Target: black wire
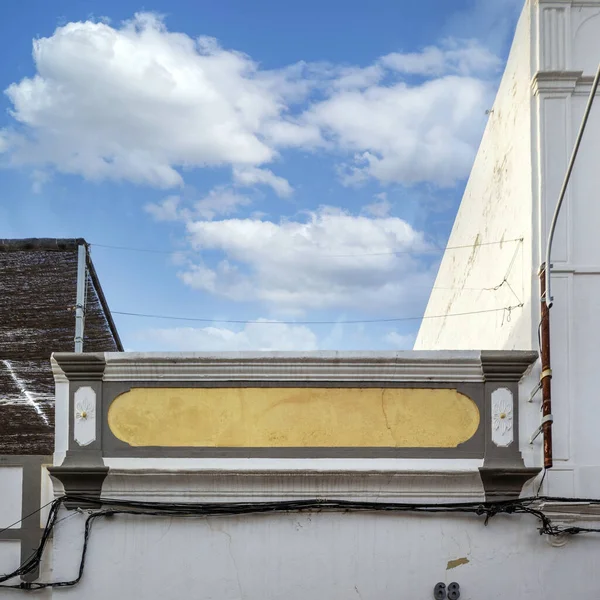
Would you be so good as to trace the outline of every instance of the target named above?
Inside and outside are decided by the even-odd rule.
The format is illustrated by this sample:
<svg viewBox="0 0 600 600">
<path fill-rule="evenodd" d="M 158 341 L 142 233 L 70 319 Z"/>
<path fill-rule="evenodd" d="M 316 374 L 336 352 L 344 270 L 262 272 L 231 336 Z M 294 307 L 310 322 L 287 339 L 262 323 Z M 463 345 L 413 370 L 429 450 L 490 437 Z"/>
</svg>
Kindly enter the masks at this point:
<svg viewBox="0 0 600 600">
<path fill-rule="evenodd" d="M 0 530 L 0 534 L 1 534 L 15 526 L 21 523 L 30 517 L 35 515 L 41 512 L 45 508 L 50 505 L 55 501 L 53 500 L 40 507 L 40 508 L 26 515 L 19 520 L 4 528 Z"/>
<path fill-rule="evenodd" d="M 464 245 L 450 246 L 443 248 L 436 248 L 432 250 L 425 251 L 409 250 L 400 250 L 383 252 L 365 253 L 337 254 L 320 254 L 321 257 L 339 258 L 344 257 L 352 258 L 353 257 L 376 256 L 407 254 L 418 256 L 432 254 L 441 254 L 449 250 L 466 249 L 470 249 L 481 246 L 500 245 L 512 242 L 522 242 L 523 238 L 512 239 L 477 243 Z M 89 243 L 88 246 L 109 249 L 170 255 L 180 253 L 189 254 L 194 250 L 167 250 L 110 245 L 106 244 Z"/>
<path fill-rule="evenodd" d="M 66 502 L 97 506 L 98 510 L 89 513 L 85 521 L 83 546 L 77 576 L 70 580 L 51 582 L 23 582 L 12 585 L 0 585 L 5 588 L 28 590 L 59 587 L 71 587 L 77 585 L 83 576 L 90 537 L 94 520 L 103 517 L 112 517 L 116 515 L 178 517 L 223 516 L 275 513 L 318 511 L 370 512 L 455 513 L 472 514 L 485 517 L 485 525 L 493 517 L 500 514 L 529 514 L 540 522 L 539 533 L 553 536 L 586 533 L 600 533 L 600 529 L 573 526 L 563 528 L 553 525 L 550 519 L 538 506 L 540 502 L 552 502 L 600 504 L 600 499 L 549 497 L 532 497 L 502 501 L 428 504 L 316 499 L 266 502 L 206 503 L 163 503 L 139 501 L 129 501 L 106 498 L 100 500 L 83 496 L 64 496 L 53 502 L 39 546 L 35 553 L 15 571 L 0 577 L 0 583 L 29 573 L 39 566 L 49 538 L 57 522 L 57 517 L 60 507 Z"/>
<path fill-rule="evenodd" d="M 537 490 L 536 497 L 539 497 L 540 492 L 542 488 L 544 481 L 546 477 L 547 472 L 547 468 L 544 468 L 543 475 L 541 479 Z"/>
<path fill-rule="evenodd" d="M 431 315 L 363 320 L 352 320 L 308 321 L 254 320 L 238 320 L 210 318 L 187 317 L 139 313 L 120 311 L 111 311 L 113 315 L 118 315 L 158 319 L 182 321 L 190 321 L 208 323 L 247 324 L 272 325 L 324 325 L 347 324 L 367 324 L 397 322 L 412 321 L 418 321 L 432 319 L 473 315 L 511 310 L 524 307 L 522 303 L 515 305 L 492 309 L 485 309 L 473 311 L 435 315 Z"/>
</svg>

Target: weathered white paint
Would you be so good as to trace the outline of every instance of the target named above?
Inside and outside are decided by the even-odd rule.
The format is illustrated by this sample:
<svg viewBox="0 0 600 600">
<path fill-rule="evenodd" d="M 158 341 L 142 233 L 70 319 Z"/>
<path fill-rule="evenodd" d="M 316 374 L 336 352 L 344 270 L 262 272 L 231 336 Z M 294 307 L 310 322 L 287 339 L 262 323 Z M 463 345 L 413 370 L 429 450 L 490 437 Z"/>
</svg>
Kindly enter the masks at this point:
<svg viewBox="0 0 600 600">
<path fill-rule="evenodd" d="M 0 467 L 0 529 L 4 529 L 15 522 L 20 520 L 21 516 L 22 478 L 22 469 L 19 467 Z M 10 528 L 19 528 L 18 524 Z"/>
<path fill-rule="evenodd" d="M 596 568 L 598 541 L 581 537 L 555 549 L 536 530 L 535 520 L 524 516 L 496 517 L 485 528 L 482 518 L 372 514 L 317 513 L 213 518 L 174 519 L 118 516 L 94 524 L 86 571 L 79 588 L 54 594 L 90 600 L 132 598 L 175 600 L 180 598 L 266 600 L 326 600 L 432 598 L 434 585 L 439 581 L 460 583 L 463 598 L 492 600 L 585 597 L 595 598 L 600 587 L 600 571 Z M 84 517 L 78 514 L 61 523 L 55 538 L 54 577 L 71 578 L 76 574 Z M 465 559 L 469 562 L 448 570 L 448 562 Z"/>
<path fill-rule="evenodd" d="M 533 27 L 531 9 L 527 5 L 518 23 L 514 42 L 500 86 L 449 241 L 448 246 L 473 246 L 444 253 L 435 287 L 429 301 L 425 315 L 435 315 L 497 309 L 525 304 L 522 308 L 467 316 L 424 320 L 416 340 L 415 349 L 533 349 L 531 294 L 526 295 L 525 290 L 531 287 L 529 280 L 532 248 L 532 142 L 529 134 L 532 124 L 532 94 L 530 86 L 531 31 Z M 520 240 L 524 242 L 512 241 L 495 245 L 479 245 L 504 240 Z"/>
<path fill-rule="evenodd" d="M 523 242 L 445 252 L 435 287 L 459 287 L 454 291 L 435 290 L 432 294 L 425 314 L 479 310 L 523 303 L 523 307 L 503 312 L 423 321 L 415 346 L 418 350 L 454 348 L 537 349 L 537 327 L 540 319 L 538 270 L 543 261 L 547 232 L 600 55 L 600 4 L 597 0 L 549 1 L 528 2 L 520 19 L 508 64 L 449 241 L 450 246 L 523 237 Z M 600 219 L 598 154 L 600 135 L 600 100 L 595 101 L 558 223 L 552 252 L 554 305 L 551 311 L 551 331 L 554 468 L 546 477 L 544 492 L 561 495 L 600 495 L 600 412 L 597 406 L 598 386 L 596 380 L 600 318 L 597 299 L 600 295 Z M 540 394 L 529 404 L 520 400 L 520 448 L 527 465 L 541 465 L 541 437 L 530 447 L 527 439 L 540 423 Z M 507 278 L 520 303 L 506 283 L 494 292 L 475 292 L 467 288 L 491 287 L 502 283 L 514 251 L 517 258 Z M 522 384 L 521 398 L 527 397 L 541 375 L 538 364 Z"/>
<path fill-rule="evenodd" d="M 20 565 L 20 542 L 11 540 L 2 540 L 0 543 L 0 572 L 1 574 L 13 572 Z M 10 598 L 14 593 L 15 597 L 19 592 L 10 592 L 6 590 L 0 590 L 3 596 L 6 594 Z M 19 579 L 12 579 L 5 582 L 8 584 L 20 583 Z"/>
</svg>

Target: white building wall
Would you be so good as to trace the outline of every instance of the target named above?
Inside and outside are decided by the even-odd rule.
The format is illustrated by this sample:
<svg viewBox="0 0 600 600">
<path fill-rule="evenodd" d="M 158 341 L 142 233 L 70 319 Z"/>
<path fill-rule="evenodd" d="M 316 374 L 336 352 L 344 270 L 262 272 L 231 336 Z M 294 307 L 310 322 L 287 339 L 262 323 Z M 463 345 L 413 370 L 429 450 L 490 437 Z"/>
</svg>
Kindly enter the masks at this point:
<svg viewBox="0 0 600 600">
<path fill-rule="evenodd" d="M 22 468 L 14 466 L 0 467 L 0 530 L 12 533 L 20 528 L 20 521 L 22 514 Z M 4 539 L 0 539 L 0 572 L 11 572 L 19 566 L 21 561 L 21 543 L 19 539 L 8 539 L 7 535 Z"/>
<path fill-rule="evenodd" d="M 25 559 L 29 557 L 38 543 L 47 518 L 47 509 L 39 510 L 40 506 L 46 505 L 52 500 L 53 492 L 52 484 L 44 463 L 48 464 L 51 457 L 21 456 L 12 456 L 2 455 L 0 459 L 0 575 L 11 573 L 20 566 Z M 8 599 L 20 597 L 23 592 L 0 588 L 0 597 Z M 41 577 L 51 577 L 50 565 L 46 562 L 41 571 Z M 14 578 L 0 585 L 20 584 L 20 579 Z M 50 597 L 50 590 L 40 593 L 41 598 Z"/>
<path fill-rule="evenodd" d="M 0 529 L 14 529 L 19 527 L 19 522 L 21 518 L 22 492 L 22 485 L 23 471 L 22 467 L 12 466 L 0 467 L 0 490 L 2 490 L 2 494 L 0 494 Z"/>
<path fill-rule="evenodd" d="M 599 537 L 579 535 L 556 548 L 536 532 L 536 520 L 527 516 L 494 517 L 485 528 L 482 518 L 463 516 L 328 513 L 185 519 L 119 516 L 98 520 L 93 527 L 84 577 L 77 587 L 44 592 L 39 597 L 167 600 L 180 598 L 321 600 L 431 598 L 434 583 L 458 581 L 465 599 L 596 598 L 600 587 L 600 570 L 596 567 Z M 511 55 L 449 243 L 475 247 L 445 253 L 436 286 L 460 289 L 434 291 L 427 310 L 429 314 L 489 311 L 519 304 L 523 307 L 462 317 L 425 320 L 415 347 L 422 349 L 537 349 L 536 330 L 539 318 L 537 269 L 542 261 L 543 242 L 600 52 L 600 0 L 564 1 L 528 3 L 519 22 Z M 600 173 L 595 146 L 600 138 L 600 103 L 591 117 L 560 223 L 553 256 L 555 305 L 552 311 L 553 396 L 555 468 L 547 475 L 543 490 L 551 495 L 600 497 L 600 442 L 595 379 L 600 323 L 595 299 L 600 291 L 600 240 L 595 234 L 599 216 Z M 158 501 L 249 500 L 339 496 L 342 476 L 334 470 L 317 486 L 307 477 L 300 492 L 288 489 L 284 478 L 266 492 L 249 497 L 237 483 L 208 482 L 187 466 L 161 476 L 164 465 L 148 464 L 120 480 L 118 474 L 108 477 L 103 494 Z M 428 482 L 423 490 L 409 477 L 397 486 L 388 472 L 367 483 L 356 472 L 349 491 L 358 498 L 403 501 L 413 497 L 432 502 L 482 499 L 482 490 L 450 473 L 434 487 L 430 476 L 419 473 Z M 62 510 L 41 581 L 72 579 L 78 572 L 85 514 Z M 522 384 L 520 447 L 527 465 L 541 465 L 541 440 L 530 446 L 527 439 L 540 420 L 539 397 L 527 404 L 528 393 L 540 377 L 536 368 Z M 19 560 L 19 542 L 0 541 L 0 570 L 10 570 Z M 67 444 L 64 437 L 57 442 L 56 464 L 60 463 Z M 579 515 L 579 524 L 596 525 L 597 516 Z M 2 597 L 18 598 L 24 593 L 0 590 Z M 537 482 L 526 489 L 525 494 L 537 491 Z M 56 420 L 67 422 L 65 410 Z M 57 394 L 66 401 L 62 386 Z"/>
<path fill-rule="evenodd" d="M 479 238 L 491 241 L 522 236 L 524 242 L 508 279 L 524 306 L 511 311 L 510 321 L 506 311 L 423 321 L 414 349 L 458 348 L 537 349 L 537 326 L 540 320 L 538 271 L 544 257 L 548 229 L 600 56 L 600 2 L 596 0 L 540 1 L 526 4 L 517 31 L 507 67 L 448 245 L 472 244 Z M 556 495 L 600 495 L 600 437 L 596 434 L 600 425 L 595 377 L 600 331 L 600 317 L 595 302 L 600 292 L 600 237 L 597 232 L 600 219 L 598 150 L 600 142 L 600 102 L 595 101 L 557 227 L 552 254 L 554 307 L 551 311 L 553 430 L 555 467 L 547 476 L 545 491 Z M 445 252 L 435 287 L 459 287 L 454 291 L 433 291 L 425 314 L 441 314 L 482 310 L 512 305 L 516 300 L 506 285 L 492 292 L 478 292 L 467 288 L 489 287 L 500 283 L 511 252 L 508 245 Z M 521 405 L 523 424 L 531 433 L 539 423 L 539 394 L 533 403 Z M 521 435 L 521 449 L 527 463 L 540 465 L 541 437 L 530 447 L 527 435 Z M 523 388 L 532 389 L 539 379 L 539 368 L 535 368 Z"/>
<path fill-rule="evenodd" d="M 319 513 L 190 519 L 185 520 L 118 516 L 94 524 L 84 577 L 77 588 L 55 590 L 55 597 L 93 600 L 142 598 L 148 600 L 210 599 L 225 600 L 392 600 L 416 598 L 431 599 L 436 582 L 457 582 L 461 587 L 461 598 L 493 600 L 595 598 L 600 587 L 600 571 L 596 568 L 597 539 L 574 539 L 563 548 L 554 548 L 535 531 L 535 521 L 524 516 L 494 518 L 485 528 L 482 518 L 369 514 Z M 77 573 L 84 517 L 76 514 L 58 525 L 55 543 L 55 577 L 72 579 Z"/>
<path fill-rule="evenodd" d="M 532 141 L 529 133 L 532 125 L 532 97 L 530 85 L 531 33 L 532 22 L 530 5 L 526 5 L 518 24 L 510 56 L 482 140 L 449 241 L 448 246 L 462 248 L 447 251 L 443 256 L 437 279 L 425 315 L 468 313 L 475 311 L 495 311 L 436 319 L 424 319 L 414 349 L 470 349 L 475 348 L 498 349 L 532 348 L 531 324 L 532 318 L 530 267 L 532 260 Z M 509 312 L 504 307 L 516 307 Z"/>
</svg>

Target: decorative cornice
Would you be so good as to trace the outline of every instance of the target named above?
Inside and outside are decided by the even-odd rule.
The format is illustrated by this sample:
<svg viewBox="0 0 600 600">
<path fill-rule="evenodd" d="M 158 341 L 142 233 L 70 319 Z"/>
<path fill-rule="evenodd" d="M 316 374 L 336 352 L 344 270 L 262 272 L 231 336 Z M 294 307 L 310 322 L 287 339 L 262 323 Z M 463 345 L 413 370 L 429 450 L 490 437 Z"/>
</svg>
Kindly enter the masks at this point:
<svg viewBox="0 0 600 600">
<path fill-rule="evenodd" d="M 477 470 L 458 472 L 400 472 L 396 473 L 358 472 L 303 472 L 299 471 L 281 472 L 222 472 L 122 470 L 111 469 L 102 489 L 103 496 L 115 499 L 141 499 L 153 501 L 196 502 L 239 501 L 264 501 L 284 499 L 321 498 L 337 499 L 410 501 L 418 499 L 422 501 L 445 499 L 449 501 L 481 501 L 484 497 L 484 489 Z"/>
<path fill-rule="evenodd" d="M 502 468 L 488 467 L 484 466 L 479 469 L 485 492 L 485 497 L 486 501 L 505 500 L 514 499 L 519 497 L 525 483 L 540 473 L 541 468 Z"/>
<path fill-rule="evenodd" d="M 144 353 L 107 353 L 104 381 L 229 381 L 309 381 L 322 382 L 326 381 L 387 382 L 482 382 L 483 377 L 479 352 L 412 352 L 360 353 L 356 352 L 268 353 L 231 353 L 162 354 Z"/>
<path fill-rule="evenodd" d="M 102 380 L 105 367 L 104 353 L 53 353 L 51 358 L 58 366 L 69 381 L 79 381 Z"/>
<path fill-rule="evenodd" d="M 573 501 L 569 502 L 544 501 L 540 504 L 540 508 L 552 521 L 567 524 L 572 524 L 575 522 L 600 523 L 600 503 L 592 503 L 584 501 L 578 502 Z"/>
<path fill-rule="evenodd" d="M 590 75 L 583 75 L 577 82 L 574 92 L 575 95 L 582 95 L 589 96 L 593 84 L 594 76 Z M 600 92 L 596 92 L 596 96 L 600 95 Z"/>
<path fill-rule="evenodd" d="M 75 496 L 83 496 L 87 498 L 99 499 L 101 495 L 103 483 L 109 471 L 109 467 L 99 466 L 55 466 L 48 469 L 51 476 L 59 480 L 63 487 L 65 494 Z M 66 508 L 84 508 L 96 505 L 75 501 L 71 502 L 67 501 L 65 504 Z"/>
<path fill-rule="evenodd" d="M 449 352 L 444 351 L 408 352 L 380 352 L 246 353 L 171 353 L 167 354 L 143 353 L 56 353 L 52 355 L 52 367 L 57 380 L 84 381 L 97 380 L 126 382 L 131 381 L 248 381 L 365 382 L 434 382 L 441 383 L 520 379 L 524 372 L 538 358 L 535 352 L 517 351 Z"/>
<path fill-rule="evenodd" d="M 64 372 L 52 355 L 50 360 L 53 377 L 56 383 L 68 383 L 68 379 Z"/>
<path fill-rule="evenodd" d="M 537 352 L 529 351 L 481 351 L 481 362 L 485 380 L 488 381 L 519 381 L 530 366 L 534 364 L 538 357 Z"/>
<path fill-rule="evenodd" d="M 587 78 L 582 77 L 584 71 L 539 71 L 534 75 L 531 83 L 531 87 L 534 95 L 542 93 L 560 93 L 571 94 L 575 92 L 576 88 L 580 83 L 584 83 Z"/>
</svg>

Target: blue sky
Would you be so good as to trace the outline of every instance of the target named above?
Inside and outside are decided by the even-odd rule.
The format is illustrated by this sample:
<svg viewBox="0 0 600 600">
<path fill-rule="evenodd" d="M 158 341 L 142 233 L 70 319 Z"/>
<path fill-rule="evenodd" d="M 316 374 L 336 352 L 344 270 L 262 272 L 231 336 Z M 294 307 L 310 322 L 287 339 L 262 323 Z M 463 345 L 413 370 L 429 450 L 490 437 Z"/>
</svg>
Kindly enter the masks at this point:
<svg viewBox="0 0 600 600">
<path fill-rule="evenodd" d="M 403 3 L 378 0 L 369 2 L 326 0 L 297 3 L 266 1 L 193 2 L 157 0 L 153 3 L 31 0 L 1 8 L 0 121 L 0 237 L 86 237 L 112 311 L 206 319 L 192 322 L 114 314 L 127 350 L 240 350 L 399 349 L 411 347 L 419 320 L 370 323 L 344 323 L 420 316 L 423 312 L 435 277 L 440 248 L 445 245 L 501 73 L 520 6 L 517 0 Z"/>
</svg>

